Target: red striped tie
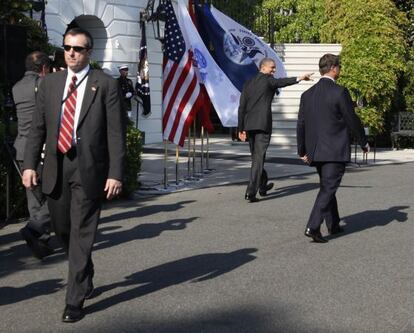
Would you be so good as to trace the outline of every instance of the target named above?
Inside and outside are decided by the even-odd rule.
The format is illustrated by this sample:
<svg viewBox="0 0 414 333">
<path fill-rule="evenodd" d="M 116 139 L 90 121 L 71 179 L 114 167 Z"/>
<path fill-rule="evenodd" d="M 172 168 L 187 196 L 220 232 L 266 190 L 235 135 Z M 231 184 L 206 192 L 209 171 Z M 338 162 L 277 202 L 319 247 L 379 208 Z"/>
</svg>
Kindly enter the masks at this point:
<svg viewBox="0 0 414 333">
<path fill-rule="evenodd" d="M 77 94 L 77 90 L 75 90 L 75 86 L 77 79 L 76 75 L 72 76 L 72 81 L 69 86 L 67 96 L 69 96 L 66 100 L 64 104 L 64 108 L 63 113 L 61 120 L 58 141 L 58 149 L 64 154 L 71 148 L 72 144 L 73 133 L 75 116 L 76 104 Z"/>
</svg>

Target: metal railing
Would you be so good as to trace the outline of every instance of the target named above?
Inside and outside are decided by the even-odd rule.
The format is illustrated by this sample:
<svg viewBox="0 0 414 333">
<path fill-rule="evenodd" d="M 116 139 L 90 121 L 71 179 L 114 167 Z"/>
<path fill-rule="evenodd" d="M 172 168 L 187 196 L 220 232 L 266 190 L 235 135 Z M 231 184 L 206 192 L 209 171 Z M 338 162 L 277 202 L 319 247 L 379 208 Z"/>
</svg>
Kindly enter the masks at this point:
<svg viewBox="0 0 414 333">
<path fill-rule="evenodd" d="M 234 6 L 229 6 L 229 0 L 208 0 L 207 2 L 213 5 L 222 12 L 250 30 L 255 34 L 263 39 L 273 47 L 275 43 L 275 26 L 276 14 L 273 10 L 261 7 L 260 1 L 234 1 Z"/>
</svg>

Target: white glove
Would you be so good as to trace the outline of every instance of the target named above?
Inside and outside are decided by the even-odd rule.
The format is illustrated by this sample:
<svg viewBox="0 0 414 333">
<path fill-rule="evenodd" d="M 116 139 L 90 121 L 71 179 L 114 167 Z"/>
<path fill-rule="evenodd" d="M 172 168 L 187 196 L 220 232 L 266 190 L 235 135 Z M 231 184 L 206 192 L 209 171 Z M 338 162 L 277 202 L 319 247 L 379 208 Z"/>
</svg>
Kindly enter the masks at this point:
<svg viewBox="0 0 414 333">
<path fill-rule="evenodd" d="M 132 93 L 131 92 L 127 92 L 125 96 L 127 98 L 131 98 L 132 97 Z"/>
<path fill-rule="evenodd" d="M 363 149 L 365 153 L 369 153 L 370 151 L 370 146 L 368 142 L 364 147 Z"/>
</svg>

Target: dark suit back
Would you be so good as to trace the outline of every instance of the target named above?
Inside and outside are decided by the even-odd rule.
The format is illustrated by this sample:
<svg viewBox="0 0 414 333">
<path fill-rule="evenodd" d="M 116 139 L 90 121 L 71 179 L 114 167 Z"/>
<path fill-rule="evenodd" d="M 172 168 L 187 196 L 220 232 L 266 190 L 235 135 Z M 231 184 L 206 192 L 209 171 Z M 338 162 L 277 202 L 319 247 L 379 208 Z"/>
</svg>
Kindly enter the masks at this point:
<svg viewBox="0 0 414 333">
<path fill-rule="evenodd" d="M 120 111 L 121 96 L 117 81 L 99 70 L 91 70 L 88 77 L 76 132 L 77 146 L 76 144 L 80 175 L 85 192 L 89 198 L 96 198 L 102 196 L 107 177 L 123 181 L 123 164 L 125 152 L 125 116 Z M 44 194 L 50 194 L 56 186 L 58 173 L 58 159 L 57 142 L 61 112 L 62 97 L 67 75 L 67 70 L 48 75 L 43 79 L 39 89 L 36 110 L 34 114 L 32 128 L 26 148 L 24 164 L 24 169 L 35 169 L 44 139 L 46 142 L 46 149 L 42 187 Z M 107 137 L 112 138 L 109 143 Z"/>
<path fill-rule="evenodd" d="M 245 83 L 240 99 L 238 114 L 238 127 L 239 131 L 245 131 L 260 130 L 268 133 L 272 133 L 272 119 L 271 104 L 274 96 L 278 88 L 280 88 L 297 83 L 296 77 L 276 79 L 270 74 L 264 74 L 259 72 L 255 77 Z"/>
<path fill-rule="evenodd" d="M 355 113 L 351 97 L 347 89 L 338 85 L 332 80 L 328 78 L 321 78 L 318 83 L 313 86 L 302 94 L 301 99 L 297 127 L 297 137 L 298 153 L 301 157 L 307 154 L 311 161 L 346 162 L 350 160 L 350 130 L 356 136 L 362 147 L 367 143 L 363 127 L 359 119 Z"/>
<path fill-rule="evenodd" d="M 36 97 L 36 87 L 39 83 L 39 73 L 32 71 L 26 71 L 24 77 L 14 85 L 12 91 L 18 119 L 18 133 L 13 147 L 16 149 L 16 159 L 23 162 L 24 156 L 24 150 L 31 126 L 33 113 L 35 109 Z"/>
</svg>

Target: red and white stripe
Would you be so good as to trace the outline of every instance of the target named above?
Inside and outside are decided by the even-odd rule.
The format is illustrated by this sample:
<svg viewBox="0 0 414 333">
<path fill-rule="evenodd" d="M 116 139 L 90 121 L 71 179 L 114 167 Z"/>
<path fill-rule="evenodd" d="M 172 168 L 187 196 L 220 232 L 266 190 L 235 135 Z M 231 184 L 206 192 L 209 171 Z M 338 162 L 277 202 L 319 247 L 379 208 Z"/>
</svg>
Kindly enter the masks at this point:
<svg viewBox="0 0 414 333">
<path fill-rule="evenodd" d="M 191 124 L 197 110 L 200 91 L 197 77 L 193 65 L 192 52 L 187 49 L 184 55 L 181 59 L 179 63 L 175 62 L 164 57 L 163 70 L 163 98 L 162 102 L 163 116 L 163 138 L 183 147 L 185 138 L 188 134 L 188 129 Z"/>
<path fill-rule="evenodd" d="M 70 149 L 72 145 L 72 140 L 74 127 L 76 106 L 77 92 L 75 89 L 76 76 L 74 76 L 68 90 L 69 97 L 65 102 L 63 114 L 61 120 L 59 132 L 58 143 L 58 148 L 62 153 L 66 153 Z"/>
</svg>

